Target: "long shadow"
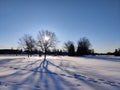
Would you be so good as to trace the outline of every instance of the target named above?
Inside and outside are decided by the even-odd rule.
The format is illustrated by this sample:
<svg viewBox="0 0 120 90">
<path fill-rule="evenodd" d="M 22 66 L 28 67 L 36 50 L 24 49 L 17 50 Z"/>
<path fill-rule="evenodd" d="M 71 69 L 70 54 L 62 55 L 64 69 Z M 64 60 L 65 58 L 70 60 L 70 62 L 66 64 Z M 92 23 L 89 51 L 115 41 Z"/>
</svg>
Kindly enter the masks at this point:
<svg viewBox="0 0 120 90">
<path fill-rule="evenodd" d="M 66 74 L 60 74 L 67 77 L 70 77 L 71 79 L 71 77 L 75 79 L 79 80 L 84 83 L 93 88 L 97 90 L 99 90 L 99 88 L 102 89 L 106 89 L 104 90 L 108 89 L 106 87 L 102 87 L 98 85 L 97 86 L 95 85 L 100 83 L 96 81 L 95 81 L 93 77 L 93 80 L 90 81 L 89 78 L 90 80 L 89 76 L 88 78 L 85 76 L 78 74 L 75 73 L 71 71 L 63 69 L 61 66 L 56 65 L 53 63 L 47 60 L 47 64 L 48 63 L 51 65 L 56 67 L 57 68 L 58 68 L 66 73 Z M 66 81 L 65 82 L 63 78 L 61 79 L 64 81 L 64 85 Z M 69 75 L 66 75 L 67 73 Z M 54 78 L 53 76 L 52 78 Z M 94 83 L 91 83 L 92 82 Z"/>
<path fill-rule="evenodd" d="M 45 59 L 39 64 L 41 65 L 37 68 L 40 69 L 41 76 L 40 74 L 42 80 L 43 79 L 44 79 L 45 87 L 47 87 L 46 90 L 51 90 L 49 89 L 50 87 L 48 84 L 49 82 L 47 78 L 50 78 L 52 82 L 53 84 L 54 82 L 54 89 L 57 90 L 64 90 L 63 84 L 64 85 L 69 86 L 72 84 L 64 79 L 63 78 L 63 77 L 58 76 L 58 74 L 53 72 L 48 69 L 49 64 L 50 65 L 55 66 L 55 67 L 60 69 L 63 70 L 65 70 L 60 67 L 50 62 L 49 60 Z M 74 90 L 71 88 L 69 88 L 69 90 Z M 44 72 L 46 73 L 41 73 Z"/>
<path fill-rule="evenodd" d="M 44 59 L 43 60 L 38 67 L 34 68 L 33 72 L 34 71 L 39 72 L 43 72 L 50 73 L 50 71 L 48 69 L 48 60 Z M 35 64 L 35 63 L 34 62 L 34 64 Z"/>
<path fill-rule="evenodd" d="M 74 75 L 74 73 L 73 73 L 68 70 L 63 69 L 61 66 L 58 66 L 53 63 L 49 61 L 48 62 L 49 64 L 56 67 L 57 68 L 58 68 L 63 71 L 70 75 Z"/>
<path fill-rule="evenodd" d="M 33 87 L 34 88 L 29 88 L 29 90 L 39 90 L 43 89 L 41 87 L 43 83 L 43 88 L 46 90 L 51 90 L 51 87 L 55 89 L 52 90 L 65 90 L 64 86 L 65 86 L 69 87 L 69 90 L 73 90 L 75 89 L 71 89 L 73 88 L 69 86 L 73 86 L 73 84 L 67 80 L 66 80 L 62 77 L 65 77 L 57 74 L 58 73 L 53 72 L 50 70 L 49 69 L 49 65 L 55 66 L 54 67 L 59 69 L 63 71 L 68 74 L 68 75 L 63 74 L 67 77 L 69 74 L 69 76 L 73 76 L 71 77 L 79 80 L 85 83 L 94 88 L 95 88 L 95 85 L 90 83 L 84 79 L 77 77 L 75 73 L 64 69 L 60 66 L 57 65 L 46 59 L 43 59 L 43 60 L 39 65 L 38 67 L 34 68 L 35 69 L 31 71 L 21 72 L 21 69 L 19 72 L 19 70 L 16 72 L 15 73 L 0 77 L 1 78 L 13 78 L 13 80 L 15 76 L 15 78 L 17 77 L 18 79 L 18 77 L 22 79 L 22 78 L 24 79 L 19 81 L 21 82 L 16 82 L 16 83 L 12 85 L 12 89 L 15 90 L 19 90 L 23 85 L 23 88 L 26 84 Z M 35 63 L 39 61 L 37 61 L 31 64 L 37 64 Z M 51 86 L 51 82 L 52 84 L 54 86 Z M 25 77 L 25 78 L 22 77 L 26 76 Z"/>
<path fill-rule="evenodd" d="M 50 83 L 53 83 L 54 84 L 54 88 L 56 88 L 53 90 L 64 90 L 63 85 L 70 86 L 71 84 L 71 83 L 65 80 L 61 77 L 52 72 L 48 69 L 48 67 L 50 64 L 56 66 L 57 68 L 61 68 L 53 64 L 49 61 L 45 59 L 40 63 L 40 65 L 33 70 L 33 73 L 28 76 L 25 80 L 21 82 L 21 86 L 22 85 L 30 81 L 33 82 L 35 81 L 35 78 L 38 74 L 39 76 L 39 77 L 37 81 L 35 83 L 35 87 L 37 88 L 41 87 L 39 85 L 42 80 L 42 83 L 44 83 L 44 86 L 45 90 L 52 90 L 50 88 L 50 86 L 51 88 Z M 48 81 L 51 80 L 51 82 Z M 68 89 L 71 90 L 73 89 Z"/>
<path fill-rule="evenodd" d="M 21 88 L 28 87 L 29 89 L 30 90 L 35 90 L 42 89 L 41 86 L 41 82 L 43 85 L 43 89 L 47 90 L 51 90 L 51 88 L 54 88 L 54 90 L 64 90 L 66 89 L 62 86 L 71 86 L 71 83 L 67 81 L 62 77 L 58 75 L 57 75 L 53 72 L 49 70 L 48 66 L 50 65 L 54 66 L 58 68 L 60 68 L 60 67 L 53 64 L 49 61 L 45 59 L 44 58 L 42 62 L 40 62 L 39 66 L 30 71 L 26 70 L 23 71 L 25 72 L 21 71 L 18 67 L 17 70 L 17 71 L 11 74 L 5 75 L 0 77 L 0 83 L 2 79 L 4 81 L 6 81 L 8 78 L 14 78 L 12 79 L 11 79 L 11 83 L 10 81 L 8 82 L 4 82 L 6 86 L 12 85 L 11 86 L 12 90 L 19 90 Z M 19 78 L 17 77 L 21 78 L 21 80 L 15 81 L 16 80 L 15 78 Z M 34 64 L 37 64 L 35 63 L 39 61 L 38 60 L 33 63 L 32 62 L 32 66 Z M 69 90 L 74 90 L 70 88 Z M 52 87 L 51 85 L 52 82 Z M 26 66 L 28 66 L 27 64 Z M 30 86 L 32 87 L 29 87 Z"/>
<path fill-rule="evenodd" d="M 24 68 L 26 68 L 33 67 L 31 66 L 37 63 L 41 61 L 39 60 L 36 61 L 25 66 Z"/>
</svg>

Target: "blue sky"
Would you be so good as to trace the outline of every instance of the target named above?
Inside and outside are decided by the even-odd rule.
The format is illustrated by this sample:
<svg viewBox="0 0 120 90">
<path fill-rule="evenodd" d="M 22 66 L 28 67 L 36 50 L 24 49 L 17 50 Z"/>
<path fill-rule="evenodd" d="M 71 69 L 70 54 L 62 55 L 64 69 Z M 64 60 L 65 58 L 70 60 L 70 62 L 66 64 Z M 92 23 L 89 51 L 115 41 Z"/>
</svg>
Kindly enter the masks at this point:
<svg viewBox="0 0 120 90">
<path fill-rule="evenodd" d="M 120 48 L 120 0 L 0 0 L 0 48 L 9 48 L 14 47 L 12 48 L 17 48 L 18 44 L 18 39 L 22 37 L 25 34 L 31 34 L 36 40 L 39 29 L 40 30 L 48 30 L 54 32 L 57 36 L 60 42 L 59 45 L 62 46 L 64 42 L 70 40 L 75 42 L 76 43 L 79 39 L 80 38 L 86 36 L 90 41 L 94 50 L 95 48 L 95 52 L 105 52 L 114 51 L 115 48 Z"/>
</svg>

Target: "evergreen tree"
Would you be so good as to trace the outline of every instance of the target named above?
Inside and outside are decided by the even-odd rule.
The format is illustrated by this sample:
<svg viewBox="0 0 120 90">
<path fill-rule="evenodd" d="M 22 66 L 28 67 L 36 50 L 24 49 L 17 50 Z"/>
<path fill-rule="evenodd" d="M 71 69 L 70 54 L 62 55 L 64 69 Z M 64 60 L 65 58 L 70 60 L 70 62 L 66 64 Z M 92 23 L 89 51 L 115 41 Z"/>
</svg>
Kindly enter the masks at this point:
<svg viewBox="0 0 120 90">
<path fill-rule="evenodd" d="M 65 48 L 67 49 L 68 55 L 69 56 L 75 56 L 75 47 L 72 41 L 69 41 L 65 43 Z"/>
<path fill-rule="evenodd" d="M 77 52 L 76 52 L 78 56 L 86 55 L 90 54 L 90 48 L 89 50 L 91 43 L 90 45 L 90 41 L 86 38 L 85 37 L 81 38 L 78 42 Z"/>
</svg>

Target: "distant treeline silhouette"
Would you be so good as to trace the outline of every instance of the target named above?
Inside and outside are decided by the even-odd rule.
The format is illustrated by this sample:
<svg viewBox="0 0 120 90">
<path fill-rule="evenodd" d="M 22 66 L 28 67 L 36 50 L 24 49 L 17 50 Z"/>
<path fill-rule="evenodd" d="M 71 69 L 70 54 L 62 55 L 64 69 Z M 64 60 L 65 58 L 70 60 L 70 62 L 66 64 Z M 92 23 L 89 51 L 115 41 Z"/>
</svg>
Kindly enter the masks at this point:
<svg viewBox="0 0 120 90">
<path fill-rule="evenodd" d="M 108 52 L 107 55 L 109 55 L 120 56 L 120 48 L 117 49 L 116 48 L 114 52 Z"/>
<path fill-rule="evenodd" d="M 0 54 L 21 54 L 22 52 L 22 50 L 14 49 L 0 49 Z"/>
<path fill-rule="evenodd" d="M 48 50 L 47 53 L 47 55 L 52 55 L 56 56 L 60 55 L 65 56 L 63 55 L 74 56 L 80 56 L 76 54 L 78 53 L 74 51 L 76 50 L 73 49 L 73 46 L 75 49 L 75 46 L 74 45 L 69 48 L 70 49 L 72 50 L 69 50 L 69 52 L 63 50 L 55 49 L 51 51 L 52 50 Z M 0 49 L 0 54 L 15 54 L 16 56 L 22 54 L 28 54 L 28 51 L 23 51 L 22 49 L 18 50 L 20 49 Z M 89 49 L 89 50 L 86 55 L 111 55 L 120 56 L 120 48 L 117 49 L 116 48 L 114 52 L 102 53 L 94 53 L 94 50 L 93 49 Z M 32 56 L 34 54 L 38 54 L 40 56 L 44 54 L 42 51 L 36 50 L 34 50 L 30 52 L 30 56 Z"/>
<path fill-rule="evenodd" d="M 24 52 L 21 48 L 21 50 L 15 49 L 0 49 L 0 54 L 13 54 L 17 55 L 22 54 L 28 54 L 28 51 L 25 50 Z M 67 55 L 67 52 L 57 49 L 53 49 L 55 50 L 50 51 L 52 50 L 48 50 L 46 54 L 51 55 L 57 56 L 58 55 Z M 29 51 L 30 56 L 32 56 L 34 54 L 38 54 L 40 56 L 44 54 L 42 51 L 36 50 L 31 50 L 33 51 Z"/>
</svg>

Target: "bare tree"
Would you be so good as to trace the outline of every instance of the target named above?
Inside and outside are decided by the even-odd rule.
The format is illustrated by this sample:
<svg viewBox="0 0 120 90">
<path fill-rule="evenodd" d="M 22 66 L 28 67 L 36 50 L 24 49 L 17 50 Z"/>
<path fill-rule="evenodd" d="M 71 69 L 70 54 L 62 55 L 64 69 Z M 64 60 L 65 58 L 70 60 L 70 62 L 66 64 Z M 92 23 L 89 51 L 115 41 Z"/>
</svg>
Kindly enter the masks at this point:
<svg viewBox="0 0 120 90">
<path fill-rule="evenodd" d="M 41 49 L 44 53 L 44 59 L 46 59 L 46 52 L 50 49 L 54 48 L 56 46 L 57 40 L 55 33 L 51 32 L 46 30 L 47 31 L 39 31 L 37 38 L 38 38 L 38 43 L 37 44 Z"/>
<path fill-rule="evenodd" d="M 64 45 L 66 46 L 64 47 L 67 51 L 69 56 L 74 56 L 75 54 L 75 47 L 73 42 L 71 41 L 66 42 Z"/>
<path fill-rule="evenodd" d="M 29 34 L 25 34 L 22 38 L 19 39 L 19 42 L 18 42 L 21 47 L 26 51 L 27 51 L 28 55 L 28 57 L 31 56 L 31 53 L 35 47 L 35 42 L 34 38 L 30 35 Z"/>
</svg>

